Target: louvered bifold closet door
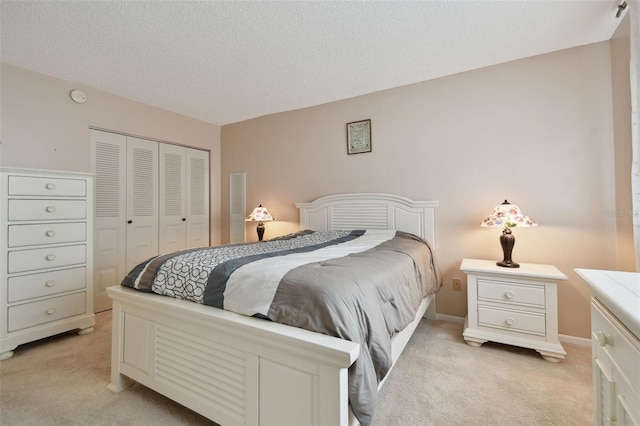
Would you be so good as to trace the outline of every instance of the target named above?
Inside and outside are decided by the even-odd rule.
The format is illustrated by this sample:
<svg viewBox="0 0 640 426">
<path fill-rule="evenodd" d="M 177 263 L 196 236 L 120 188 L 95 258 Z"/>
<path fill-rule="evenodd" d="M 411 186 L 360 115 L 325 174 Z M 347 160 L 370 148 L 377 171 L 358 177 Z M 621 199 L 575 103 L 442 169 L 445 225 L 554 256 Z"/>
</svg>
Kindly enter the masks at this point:
<svg viewBox="0 0 640 426">
<path fill-rule="evenodd" d="M 126 272 L 126 217 L 126 136 L 91 129 L 90 134 L 90 171 L 95 174 L 95 233 L 94 256 L 94 311 L 99 312 L 111 308 L 111 301 L 106 294 L 106 288 L 112 286 L 119 285 Z"/>
<path fill-rule="evenodd" d="M 127 272 L 139 263 L 153 256 L 158 254 L 158 142 L 131 137 L 127 137 L 127 187 L 126 244 Z"/>
<path fill-rule="evenodd" d="M 160 182 L 159 203 L 160 208 L 159 217 L 159 250 L 160 254 L 170 253 L 186 248 L 186 233 L 187 219 L 185 206 L 186 202 L 186 148 L 174 145 L 160 143 L 159 148 L 160 163 L 159 161 Z"/>
<path fill-rule="evenodd" d="M 187 148 L 186 153 L 187 183 L 187 187 L 186 192 L 187 196 L 186 205 L 187 212 L 186 229 L 186 248 L 202 247 L 210 246 L 210 211 L 209 158 L 209 152 L 200 150 Z"/>
</svg>

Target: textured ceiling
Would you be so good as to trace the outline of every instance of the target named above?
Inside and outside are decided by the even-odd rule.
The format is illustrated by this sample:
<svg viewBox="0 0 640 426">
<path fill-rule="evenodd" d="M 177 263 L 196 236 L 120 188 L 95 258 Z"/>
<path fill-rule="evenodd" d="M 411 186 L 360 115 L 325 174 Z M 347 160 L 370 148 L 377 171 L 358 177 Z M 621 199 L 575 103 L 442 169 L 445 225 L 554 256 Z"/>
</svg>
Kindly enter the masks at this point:
<svg viewBox="0 0 640 426">
<path fill-rule="evenodd" d="M 218 125 L 222 125 L 269 114 L 316 105 L 562 49 L 607 40 L 612 36 L 621 19 L 615 19 L 618 0 L 478 1 L 360 2 L 260 1 L 256 2 L 190 1 L 2 1 L 0 5 L 1 21 L 0 59 L 4 62 L 121 96 Z"/>
</svg>

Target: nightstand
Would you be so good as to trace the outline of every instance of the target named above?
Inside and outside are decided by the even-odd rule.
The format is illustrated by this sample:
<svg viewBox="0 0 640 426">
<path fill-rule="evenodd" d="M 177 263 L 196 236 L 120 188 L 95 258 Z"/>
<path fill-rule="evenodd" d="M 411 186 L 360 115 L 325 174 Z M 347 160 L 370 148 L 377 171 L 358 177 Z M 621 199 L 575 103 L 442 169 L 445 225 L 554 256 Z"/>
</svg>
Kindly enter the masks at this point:
<svg viewBox="0 0 640 426">
<path fill-rule="evenodd" d="M 546 361 L 558 362 L 565 357 L 566 353 L 558 339 L 557 324 L 558 320 L 557 307 L 557 284 L 568 278 L 552 265 L 532 264 L 520 264 L 520 268 L 508 268 L 496 266 L 496 261 L 469 259 L 463 259 L 460 269 L 467 274 L 468 304 L 468 315 L 465 321 L 463 337 L 470 346 L 481 346 L 486 340 L 533 349 L 539 352 Z"/>
</svg>

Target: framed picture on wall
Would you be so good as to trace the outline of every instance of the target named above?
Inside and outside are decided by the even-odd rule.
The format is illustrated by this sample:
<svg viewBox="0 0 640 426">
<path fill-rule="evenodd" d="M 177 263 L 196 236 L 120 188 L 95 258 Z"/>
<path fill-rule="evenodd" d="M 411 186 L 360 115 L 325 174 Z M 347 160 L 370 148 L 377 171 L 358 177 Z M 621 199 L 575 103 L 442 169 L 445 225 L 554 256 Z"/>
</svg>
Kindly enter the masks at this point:
<svg viewBox="0 0 640 426">
<path fill-rule="evenodd" d="M 347 124 L 347 149 L 349 155 L 354 154 L 370 152 L 372 151 L 371 129 L 371 120 L 369 119 L 348 123 Z"/>
</svg>

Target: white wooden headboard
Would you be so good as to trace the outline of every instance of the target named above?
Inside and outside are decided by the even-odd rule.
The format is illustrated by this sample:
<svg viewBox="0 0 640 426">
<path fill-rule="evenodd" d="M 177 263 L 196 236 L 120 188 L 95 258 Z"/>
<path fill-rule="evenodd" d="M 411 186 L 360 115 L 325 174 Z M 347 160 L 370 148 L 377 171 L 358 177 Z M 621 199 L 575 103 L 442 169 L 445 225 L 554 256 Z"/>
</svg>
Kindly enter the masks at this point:
<svg viewBox="0 0 640 426">
<path fill-rule="evenodd" d="M 296 207 L 300 209 L 300 229 L 327 230 L 370 229 L 393 229 L 412 233 L 423 238 L 435 248 L 434 208 L 439 205 L 438 201 L 414 201 L 398 195 L 375 193 L 349 193 L 325 196 L 308 203 L 295 203 Z"/>
</svg>

